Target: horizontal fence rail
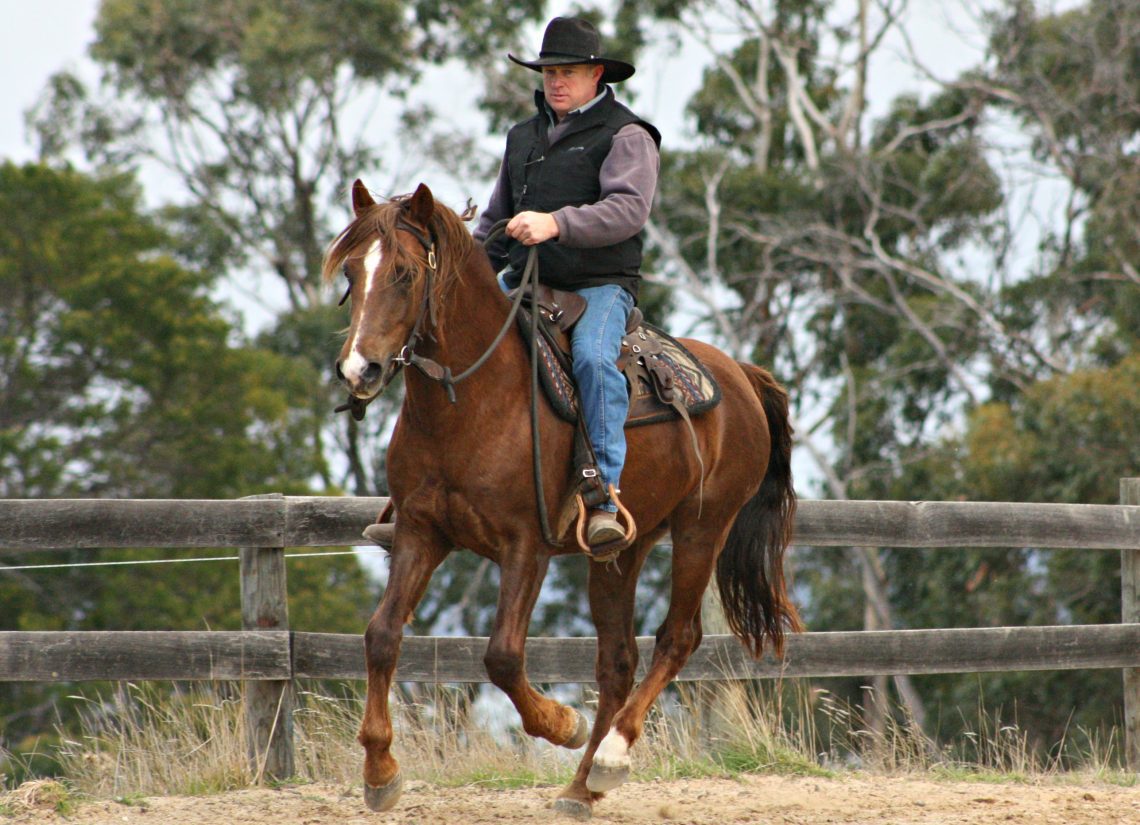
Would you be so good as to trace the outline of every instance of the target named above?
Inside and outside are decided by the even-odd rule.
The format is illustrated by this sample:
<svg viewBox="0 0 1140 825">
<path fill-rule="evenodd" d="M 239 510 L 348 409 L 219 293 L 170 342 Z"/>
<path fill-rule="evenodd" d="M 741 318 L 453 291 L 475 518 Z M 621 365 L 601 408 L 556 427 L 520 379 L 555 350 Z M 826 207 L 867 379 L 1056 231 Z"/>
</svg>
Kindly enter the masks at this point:
<svg viewBox="0 0 1140 825">
<path fill-rule="evenodd" d="M 293 678 L 289 631 L 103 631 L 35 632 L 0 632 L 0 681 L 187 680 L 285 680 Z"/>
<path fill-rule="evenodd" d="M 768 655 L 754 662 L 734 636 L 708 635 L 678 676 L 677 681 L 855 676 L 1118 668 L 1140 666 L 1140 624 L 806 633 L 789 637 L 783 661 Z M 363 641 L 358 635 L 276 631 L 202 632 L 121 631 L 117 632 L 0 632 L 0 681 L 213 680 L 365 679 Z M 396 681 L 488 683 L 483 661 L 487 637 L 408 637 L 403 642 Z M 528 638 L 526 650 L 528 676 L 536 683 L 593 683 L 596 638 Z M 640 679 L 652 656 L 653 637 L 638 637 Z"/>
<path fill-rule="evenodd" d="M 147 547 L 181 548 L 354 546 L 368 544 L 360 533 L 387 504 L 387 498 L 279 497 L 232 500 L 102 500 L 98 499 L 0 500 L 0 551 Z M 982 502 L 920 502 L 800 500 L 796 516 L 794 543 L 806 546 L 947 547 L 1018 547 L 1122 550 L 1140 548 L 1140 506 Z"/>
<path fill-rule="evenodd" d="M 0 500 L 0 550 L 10 554 L 56 549 L 141 548 L 241 548 L 243 631 L 0 632 L 0 681 L 185 680 L 238 680 L 246 683 L 245 704 L 251 763 L 261 776 L 283 778 L 293 775 L 291 707 L 295 679 L 365 679 L 361 636 L 299 632 L 288 628 L 283 548 L 368 545 L 360 533 L 388 503 L 386 498 L 297 497 L 274 494 L 237 500 Z M 757 663 L 732 636 L 708 635 L 677 679 L 684 681 L 735 678 L 823 677 L 1113 668 L 1124 669 L 1127 764 L 1140 767 L 1140 479 L 1123 479 L 1120 505 L 801 500 L 797 511 L 793 544 L 803 546 L 951 548 L 956 547 L 1007 547 L 1120 551 L 1122 562 L 1122 624 L 808 633 L 790 636 L 782 661 L 767 655 Z M 405 637 L 396 677 L 398 681 L 487 682 L 483 659 L 487 638 Z M 527 642 L 528 675 L 536 683 L 593 683 L 596 638 L 532 639 Z M 651 658 L 653 638 L 638 638 L 641 676 Z"/>
</svg>

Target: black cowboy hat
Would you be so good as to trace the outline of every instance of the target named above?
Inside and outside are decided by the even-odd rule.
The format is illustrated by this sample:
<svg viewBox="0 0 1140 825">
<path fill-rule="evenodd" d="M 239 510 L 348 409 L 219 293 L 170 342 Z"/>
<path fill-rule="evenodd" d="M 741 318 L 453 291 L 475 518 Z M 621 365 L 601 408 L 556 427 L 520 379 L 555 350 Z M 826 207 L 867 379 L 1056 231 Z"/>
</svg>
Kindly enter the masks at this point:
<svg viewBox="0 0 1140 825">
<path fill-rule="evenodd" d="M 533 61 L 526 61 L 509 54 L 509 58 L 516 63 L 539 72 L 546 66 L 578 64 L 596 64 L 604 67 L 601 83 L 614 83 L 622 81 L 634 75 L 635 67 L 623 61 L 602 57 L 600 37 L 595 27 L 586 19 L 556 17 L 548 25 L 545 31 L 539 58 Z"/>
</svg>

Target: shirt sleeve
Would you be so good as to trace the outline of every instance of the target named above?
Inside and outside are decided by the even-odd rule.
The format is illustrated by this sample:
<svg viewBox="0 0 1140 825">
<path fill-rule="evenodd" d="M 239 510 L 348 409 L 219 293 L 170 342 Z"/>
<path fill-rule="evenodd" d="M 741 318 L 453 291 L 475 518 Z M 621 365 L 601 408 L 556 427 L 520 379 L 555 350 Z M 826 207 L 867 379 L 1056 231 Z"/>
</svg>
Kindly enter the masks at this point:
<svg viewBox="0 0 1140 825">
<path fill-rule="evenodd" d="M 510 208 L 510 184 L 508 166 L 504 156 L 496 181 L 486 208 L 479 215 L 473 234 L 474 239 L 481 243 L 485 241 L 495 223 L 505 218 L 511 217 Z M 498 239 L 486 250 L 495 270 L 500 270 L 507 263 L 507 239 L 505 235 Z"/>
<path fill-rule="evenodd" d="M 627 124 L 615 134 L 610 151 L 603 162 L 599 173 L 600 197 L 597 202 L 577 207 L 564 207 L 552 213 L 559 229 L 558 243 L 571 247 L 583 248 L 607 246 L 626 240 L 641 231 L 647 222 L 656 188 L 660 162 L 659 151 L 653 139 L 645 129 L 636 124 Z"/>
</svg>

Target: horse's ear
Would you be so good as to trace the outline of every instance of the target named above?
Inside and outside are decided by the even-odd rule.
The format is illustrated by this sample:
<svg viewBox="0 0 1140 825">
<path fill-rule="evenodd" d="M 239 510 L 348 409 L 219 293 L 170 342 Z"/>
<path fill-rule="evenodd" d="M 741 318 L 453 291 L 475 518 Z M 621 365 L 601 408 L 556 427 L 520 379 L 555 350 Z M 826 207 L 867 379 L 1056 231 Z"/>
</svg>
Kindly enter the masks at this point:
<svg viewBox="0 0 1140 825">
<path fill-rule="evenodd" d="M 360 179 L 356 179 L 353 184 L 352 189 L 352 204 L 355 216 L 359 217 L 364 210 L 376 204 L 371 196 L 367 188 Z"/>
<path fill-rule="evenodd" d="M 429 188 L 421 182 L 407 203 L 407 208 L 410 216 L 419 226 L 427 227 L 434 211 L 434 198 Z"/>
</svg>

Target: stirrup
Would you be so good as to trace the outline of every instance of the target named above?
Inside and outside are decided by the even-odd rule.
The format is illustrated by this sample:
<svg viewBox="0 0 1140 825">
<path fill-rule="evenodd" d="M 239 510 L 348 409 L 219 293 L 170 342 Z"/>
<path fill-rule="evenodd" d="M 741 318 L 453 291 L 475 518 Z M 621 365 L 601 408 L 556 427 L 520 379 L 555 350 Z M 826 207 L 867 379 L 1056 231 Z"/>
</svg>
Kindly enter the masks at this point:
<svg viewBox="0 0 1140 825">
<path fill-rule="evenodd" d="M 578 510 L 576 537 L 579 547 L 591 560 L 604 563 L 612 561 L 623 551 L 631 545 L 636 538 L 637 532 L 635 521 L 618 496 L 614 484 L 609 484 L 608 489 L 610 498 L 618 508 L 619 521 L 625 520 L 625 535 L 620 539 L 591 547 L 585 540 L 586 527 L 588 520 L 587 509 L 581 493 L 576 494 Z"/>
</svg>

